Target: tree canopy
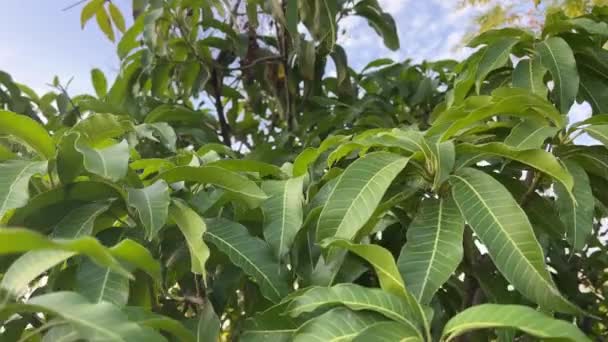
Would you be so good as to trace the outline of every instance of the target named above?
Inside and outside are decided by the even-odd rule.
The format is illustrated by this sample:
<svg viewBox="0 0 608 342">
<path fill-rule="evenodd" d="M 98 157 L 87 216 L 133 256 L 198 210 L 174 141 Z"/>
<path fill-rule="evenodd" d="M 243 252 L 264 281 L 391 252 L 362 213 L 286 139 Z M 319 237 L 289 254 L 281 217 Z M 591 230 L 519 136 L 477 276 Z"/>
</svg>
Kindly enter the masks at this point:
<svg viewBox="0 0 608 342">
<path fill-rule="evenodd" d="M 99 68 L 90 71 L 94 94 L 70 94 L 68 85 L 55 78 L 52 91 L 41 95 L 0 71 L 0 338 L 9 341 L 520 341 L 530 340 L 593 341 L 608 338 L 608 254 L 606 229 L 608 172 L 608 7 L 595 6 L 580 14 L 551 10 L 538 31 L 514 26 L 488 30 L 470 40 L 471 56 L 461 61 L 398 62 L 377 58 L 359 71 L 353 70 L 339 41 L 344 17 L 361 16 L 390 50 L 400 46 L 394 19 L 374 0 L 133 0 L 132 13 L 124 13 L 109 0 L 88 0 L 81 4 L 81 27 L 96 23 L 109 40 L 115 41 L 121 64 L 117 77 L 110 81 Z M 575 103 L 588 103 L 593 115 L 575 123 L 568 114 Z M 593 145 L 579 143 L 582 135 L 592 137 Z M 134 23 L 128 27 L 124 16 L 131 15 Z"/>
</svg>

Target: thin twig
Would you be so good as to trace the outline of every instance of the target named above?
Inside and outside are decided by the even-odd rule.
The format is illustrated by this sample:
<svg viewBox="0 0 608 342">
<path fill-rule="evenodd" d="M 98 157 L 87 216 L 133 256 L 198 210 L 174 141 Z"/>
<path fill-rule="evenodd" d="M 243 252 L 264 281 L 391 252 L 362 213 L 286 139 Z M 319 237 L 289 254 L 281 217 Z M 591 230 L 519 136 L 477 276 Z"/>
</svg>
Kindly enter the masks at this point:
<svg viewBox="0 0 608 342">
<path fill-rule="evenodd" d="M 87 1 L 88 0 L 79 0 L 81 1 L 77 1 L 77 2 L 70 5 L 62 9 L 62 11 L 66 11 L 71 9 Z"/>
</svg>

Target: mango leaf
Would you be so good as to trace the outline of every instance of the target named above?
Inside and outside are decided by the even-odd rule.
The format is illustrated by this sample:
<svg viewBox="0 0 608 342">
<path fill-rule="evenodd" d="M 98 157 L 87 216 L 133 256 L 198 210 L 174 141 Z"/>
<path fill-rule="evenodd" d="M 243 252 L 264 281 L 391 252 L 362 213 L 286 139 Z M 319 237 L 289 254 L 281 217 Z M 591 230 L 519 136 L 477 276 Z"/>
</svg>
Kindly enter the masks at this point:
<svg viewBox="0 0 608 342">
<path fill-rule="evenodd" d="M 299 328 L 295 333 L 292 342 L 323 341 L 347 341 L 361 332 L 370 325 L 384 320 L 382 316 L 375 313 L 367 312 L 354 312 L 342 307 L 333 309 L 308 321 Z"/>
<path fill-rule="evenodd" d="M 232 263 L 240 268 L 257 283 L 263 296 L 275 303 L 280 301 L 289 292 L 288 281 L 288 270 L 281 267 L 273 256 L 272 250 L 264 241 L 256 237 L 251 236 L 245 227 L 237 223 L 224 219 L 216 219 L 212 220 L 207 220 L 207 230 L 204 236 L 206 241 L 210 242 L 218 249 L 228 256 Z"/>
<path fill-rule="evenodd" d="M 16 154 L 15 154 L 7 147 L 1 144 L 0 145 L 0 161 L 11 160 L 9 159 L 14 159 L 16 158 Z"/>
<path fill-rule="evenodd" d="M 302 294 L 294 298 L 289 305 L 286 312 L 292 316 L 298 316 L 304 313 L 312 312 L 318 309 L 331 306 L 342 305 L 352 310 L 358 311 L 363 310 L 376 312 L 383 315 L 392 320 L 397 321 L 412 328 L 422 340 L 422 337 L 411 320 L 410 313 L 406 302 L 401 298 L 393 295 L 380 289 L 363 287 L 355 284 L 341 284 L 331 287 L 314 287 L 306 291 Z"/>
<path fill-rule="evenodd" d="M 298 155 L 294 161 L 293 166 L 293 176 L 298 177 L 305 174 L 310 166 L 310 165 L 314 163 L 321 154 L 329 149 L 334 146 L 343 142 L 348 139 L 348 136 L 340 135 L 335 135 L 327 138 L 322 142 L 318 148 L 309 147 L 305 149 Z"/>
<path fill-rule="evenodd" d="M 582 167 L 573 161 L 567 160 L 565 163 L 568 170 L 574 179 L 574 186 L 572 190 L 573 197 L 570 196 L 568 191 L 560 184 L 556 184 L 555 188 L 555 192 L 557 196 L 556 203 L 558 210 L 560 219 L 566 228 L 566 238 L 574 250 L 582 250 L 586 243 L 587 238 L 591 235 L 593 228 L 594 209 L 595 205 L 588 175 Z"/>
<path fill-rule="evenodd" d="M 93 303 L 98 303 L 104 301 L 111 303 L 119 307 L 126 305 L 129 295 L 129 279 L 123 274 L 117 273 L 106 267 L 102 267 L 85 258 L 80 264 L 76 274 L 75 291 L 83 296 Z"/>
<path fill-rule="evenodd" d="M 134 130 L 133 123 L 127 118 L 129 117 L 102 113 L 97 113 L 78 122 L 70 131 L 79 133 L 83 141 L 93 147 L 105 142 L 109 139 L 120 137 L 127 133 Z"/>
<path fill-rule="evenodd" d="M 197 339 L 191 331 L 186 328 L 183 324 L 176 320 L 147 310 L 141 307 L 126 307 L 121 310 L 122 312 L 127 315 L 129 321 L 133 322 L 141 326 L 163 331 L 171 334 L 178 338 L 181 341 L 187 342 L 204 341 L 208 341 L 203 339 Z"/>
<path fill-rule="evenodd" d="M 428 338 L 430 332 L 427 318 L 420 304 L 406 288 L 392 255 L 388 250 L 378 245 L 368 244 L 369 245 L 355 244 L 345 240 L 327 240 L 321 246 L 325 248 L 330 247 L 338 247 L 343 248 L 351 252 L 364 259 L 371 264 L 376 273 L 382 289 L 405 300 L 407 304 L 408 317 L 413 317 L 415 321 Z"/>
<path fill-rule="evenodd" d="M 196 182 L 204 184 L 212 184 L 222 188 L 232 193 L 251 207 L 257 207 L 267 196 L 255 183 L 247 178 L 223 168 L 212 166 L 195 167 L 187 166 L 180 166 L 167 171 L 158 176 L 169 183 L 173 183 L 181 181 L 187 181 Z"/>
<path fill-rule="evenodd" d="M 0 163 L 0 219 L 9 210 L 22 207 L 28 203 L 29 197 L 29 191 L 28 187 L 30 179 L 33 175 L 46 173 L 47 165 L 47 161 L 29 161 L 14 160 Z"/>
<path fill-rule="evenodd" d="M 450 319 L 443 329 L 442 340 L 448 341 L 452 340 L 457 336 L 469 331 L 477 329 L 498 328 L 512 328 L 520 330 L 532 336 L 545 340 L 554 340 L 578 342 L 592 341 L 573 324 L 569 322 L 555 319 L 529 307 L 516 305 L 482 304 L 467 309 Z"/>
<path fill-rule="evenodd" d="M 135 21 L 131 27 L 126 31 L 120 40 L 117 45 L 117 54 L 121 59 L 126 57 L 129 53 L 131 51 L 139 46 L 137 38 L 143 31 L 144 24 L 144 20 L 145 16 L 139 16 Z"/>
<path fill-rule="evenodd" d="M 83 236 L 91 235 L 93 231 L 95 221 L 98 217 L 109 209 L 111 203 L 107 202 L 96 202 L 80 206 L 72 210 L 67 214 L 54 226 L 52 235 L 54 238 L 69 239 L 77 238 Z"/>
<path fill-rule="evenodd" d="M 518 43 L 519 39 L 512 37 L 505 37 L 485 47 L 481 57 L 480 58 L 477 68 L 475 81 L 476 91 L 478 94 L 480 91 L 481 85 L 488 74 L 494 70 L 505 65 L 509 59 L 511 50 L 514 45 Z"/>
<path fill-rule="evenodd" d="M 243 325 L 244 329 L 243 333 L 239 339 L 244 342 L 263 342 L 267 341 L 280 342 L 290 342 L 293 334 L 300 325 L 297 321 L 293 319 L 289 316 L 284 314 L 285 309 L 289 303 L 289 297 L 282 301 L 282 302 L 254 315 L 246 320 Z M 295 297 L 296 292 L 291 294 Z"/>
<path fill-rule="evenodd" d="M 110 16 L 113 22 L 116 27 L 120 32 L 124 33 L 126 29 L 125 20 L 120 10 L 114 3 L 110 2 L 108 5 Z"/>
<path fill-rule="evenodd" d="M 220 337 L 220 333 L 221 323 L 215 312 L 213 307 L 210 302 L 206 302 L 201 311 L 200 316 L 197 323 L 196 334 L 196 341 L 217 341 Z"/>
<path fill-rule="evenodd" d="M 534 149 L 538 149 L 543 147 L 543 143 L 548 139 L 556 135 L 559 130 L 558 128 L 535 123 L 534 121 L 528 120 L 524 120 L 514 127 L 504 141 L 505 144 L 519 150 Z"/>
<path fill-rule="evenodd" d="M 130 277 L 130 273 L 121 265 L 117 258 L 126 261 L 143 270 L 156 279 L 160 279 L 160 265 L 154 260 L 150 254 L 144 247 L 129 239 L 125 239 L 111 248 L 107 248 L 100 244 L 97 239 L 87 236 L 68 240 L 64 239 L 50 240 L 45 236 L 31 230 L 19 228 L 0 228 L 0 237 L 5 244 L 0 245 L 0 255 L 11 254 L 50 249 L 53 250 L 63 251 L 86 255 L 99 265 L 107 267 L 126 276 Z"/>
<path fill-rule="evenodd" d="M 512 85 L 515 87 L 524 88 L 529 90 L 533 93 L 544 97 L 547 95 L 548 89 L 544 82 L 544 76 L 547 72 L 547 70 L 542 64 L 539 58 L 533 58 L 531 59 L 524 59 L 518 62 L 513 72 L 512 79 Z"/>
<path fill-rule="evenodd" d="M 402 249 L 397 262 L 398 268 L 414 297 L 422 304 L 428 304 L 437 290 L 449 279 L 456 269 L 463 257 L 463 245 L 464 221 L 453 199 L 449 198 L 434 199 L 430 198 L 422 201 L 421 207 L 407 230 L 407 241 Z"/>
<path fill-rule="evenodd" d="M 430 153 L 433 161 L 434 172 L 435 172 L 433 183 L 433 188 L 438 189 L 449 176 L 453 170 L 455 163 L 455 147 L 453 141 L 446 141 L 439 143 L 431 144 L 432 148 Z"/>
<path fill-rule="evenodd" d="M 121 312 L 119 308 L 107 302 L 91 303 L 77 293 L 65 291 L 60 291 L 31 298 L 23 307 L 35 313 L 38 309 L 57 315 L 70 322 L 81 338 L 94 341 L 118 341 L 122 342 L 139 341 L 166 341 L 164 337 L 150 328 L 142 327 L 131 321 Z"/>
<path fill-rule="evenodd" d="M 578 308 L 563 298 L 554 284 L 546 267 L 542 250 L 536 238 L 526 215 L 508 191 L 496 180 L 483 172 L 468 167 L 457 171 L 451 178 L 452 195 L 464 218 L 488 250 L 490 256 L 498 269 L 513 286 L 525 296 L 545 308 L 563 312 L 579 312 Z"/>
<path fill-rule="evenodd" d="M 173 200 L 170 210 L 170 217 L 176 224 L 184 236 L 190 253 L 191 265 L 191 271 L 196 274 L 200 274 L 206 282 L 206 272 L 205 265 L 211 253 L 203 240 L 203 236 L 207 228 L 205 222 L 197 213 L 181 200 Z"/>
<path fill-rule="evenodd" d="M 147 139 L 158 142 L 160 141 L 167 149 L 171 151 L 175 151 L 177 138 L 176 134 L 173 128 L 168 124 L 164 122 L 156 122 L 154 123 L 147 123 L 141 124 L 135 127 L 138 136 L 147 138 Z M 159 139 L 155 138 L 158 136 Z"/>
<path fill-rule="evenodd" d="M 109 16 L 105 8 L 102 6 L 97 9 L 95 14 L 97 23 L 102 32 L 103 32 L 110 41 L 114 42 L 115 38 L 114 30 L 113 30 L 111 21 Z"/>
<path fill-rule="evenodd" d="M 262 208 L 264 215 L 264 235 L 265 239 L 273 249 L 276 257 L 279 261 L 289 251 L 303 222 L 303 177 L 299 177 L 281 181 L 265 181 L 262 185 L 262 190 L 270 197 L 262 203 Z"/>
<path fill-rule="evenodd" d="M 104 74 L 103 73 L 100 69 L 96 68 L 95 68 L 91 70 L 91 77 L 92 81 L 97 97 L 102 98 L 106 96 L 107 94 L 107 81 Z"/>
<path fill-rule="evenodd" d="M 419 335 L 419 332 L 410 326 L 394 322 L 379 322 L 371 325 L 358 334 L 352 341 L 355 342 L 392 342 L 396 341 L 405 342 L 421 342 L 425 340 Z"/>
<path fill-rule="evenodd" d="M 551 37 L 535 45 L 536 51 L 543 65 L 548 69 L 552 76 L 555 86 L 553 92 L 556 103 L 561 113 L 568 113 L 578 93 L 579 85 L 579 77 L 573 52 L 567 42 L 560 37 Z"/>
<path fill-rule="evenodd" d="M 76 253 L 69 251 L 45 250 L 39 250 L 37 251 L 31 251 L 26 253 L 13 262 L 4 275 L 0 284 L 0 288 L 4 290 L 11 296 L 17 297 L 26 292 L 30 283 L 39 277 L 45 272 L 51 268 L 63 262 Z"/>
<path fill-rule="evenodd" d="M 560 183 L 570 192 L 574 183 L 571 175 L 559 162 L 554 155 L 541 149 L 519 150 L 513 148 L 503 143 L 490 143 L 479 145 L 468 144 L 467 143 L 456 146 L 458 153 L 474 153 L 500 156 L 526 164 L 554 178 Z"/>
<path fill-rule="evenodd" d="M 595 115 L 608 112 L 608 92 L 606 89 L 606 83 L 605 74 L 597 72 L 594 67 L 588 67 L 585 65 L 581 65 L 578 68 L 580 78 L 579 95 L 591 105 L 593 115 Z"/>
<path fill-rule="evenodd" d="M 75 142 L 74 148 L 82 155 L 84 168 L 90 172 L 113 181 L 117 181 L 125 177 L 128 169 L 129 153 L 129 147 L 126 140 L 114 145 L 101 149 L 91 148 L 82 142 L 82 138 L 78 138 Z"/>
<path fill-rule="evenodd" d="M 17 139 L 17 141 L 25 144 L 36 152 L 44 159 L 52 159 L 55 155 L 55 144 L 45 129 L 38 123 L 32 119 L 24 115 L 20 115 L 9 111 L 0 110 L 0 136 L 6 135 L 11 136 Z"/>
<path fill-rule="evenodd" d="M 600 141 L 604 146 L 608 146 L 608 124 L 606 125 L 590 125 L 582 129 L 587 132 L 590 136 Z"/>
<path fill-rule="evenodd" d="M 167 183 L 161 180 L 149 186 L 142 189 L 138 189 L 128 188 L 128 195 L 127 204 L 135 209 L 141 222 L 146 230 L 147 239 L 153 239 L 166 223 L 170 201 L 169 189 Z"/>
<path fill-rule="evenodd" d="M 88 21 L 93 17 L 100 7 L 102 7 L 105 2 L 104 0 L 91 0 L 84 6 L 81 12 L 80 23 L 81 21 L 81 27 L 83 30 L 85 26 Z"/>
<path fill-rule="evenodd" d="M 365 0 L 357 3 L 354 7 L 354 14 L 366 19 L 368 23 L 376 32 L 379 35 L 383 38 L 384 44 L 386 47 L 392 50 L 398 50 L 400 45 L 395 22 L 391 15 L 383 11 L 379 4 L 376 0 Z"/>
<path fill-rule="evenodd" d="M 372 215 L 392 181 L 405 166 L 409 159 L 395 154 L 384 152 L 375 152 L 367 155 L 350 164 L 340 177 L 328 198 L 320 214 L 316 230 L 318 242 L 328 238 L 339 238 L 352 239 L 360 229 Z"/>
<path fill-rule="evenodd" d="M 261 177 L 270 176 L 280 177 L 284 177 L 283 171 L 278 167 L 274 165 L 254 160 L 228 159 L 216 161 L 208 164 L 206 166 L 219 167 L 224 168 L 231 171 L 240 172 L 252 172 L 259 173 Z"/>
</svg>

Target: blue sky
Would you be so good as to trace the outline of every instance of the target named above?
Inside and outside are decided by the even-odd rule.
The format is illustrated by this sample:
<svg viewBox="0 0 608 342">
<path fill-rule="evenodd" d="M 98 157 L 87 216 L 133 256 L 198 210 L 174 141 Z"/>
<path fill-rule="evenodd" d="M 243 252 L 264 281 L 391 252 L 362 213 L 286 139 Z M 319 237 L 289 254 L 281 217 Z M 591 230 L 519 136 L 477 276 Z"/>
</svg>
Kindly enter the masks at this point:
<svg viewBox="0 0 608 342">
<path fill-rule="evenodd" d="M 93 20 L 81 31 L 79 18 L 82 5 L 67 11 L 61 10 L 77 0 L 2 0 L 0 18 L 3 28 L 0 32 L 0 69 L 10 73 L 16 81 L 28 85 L 39 92 L 49 90 L 47 85 L 56 74 L 64 81 L 74 76 L 69 92 L 76 93 L 91 91 L 89 76 L 90 70 L 96 67 L 113 76 L 118 69 L 118 60 L 115 53 L 115 45 L 105 38 Z M 394 52 L 384 48 L 381 40 L 363 20 L 349 17 L 342 26 L 347 29 L 347 35 L 339 39 L 347 50 L 351 66 L 359 69 L 371 60 L 382 57 L 390 57 L 396 60 L 411 58 L 417 60 L 462 57 L 463 53 L 454 49 L 460 44 L 474 10 L 457 10 L 457 0 L 380 0 L 385 10 L 391 13 L 396 19 L 401 40 L 401 49 Z M 125 9 L 125 17 L 129 17 L 129 6 L 132 0 L 114 0 L 116 4 Z"/>
</svg>

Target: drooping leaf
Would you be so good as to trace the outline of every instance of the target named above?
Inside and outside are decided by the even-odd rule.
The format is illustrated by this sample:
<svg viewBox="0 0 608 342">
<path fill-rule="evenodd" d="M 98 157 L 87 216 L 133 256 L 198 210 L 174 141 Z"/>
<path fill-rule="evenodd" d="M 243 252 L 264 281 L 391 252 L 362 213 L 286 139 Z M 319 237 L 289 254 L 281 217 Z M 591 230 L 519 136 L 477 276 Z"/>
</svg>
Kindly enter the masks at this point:
<svg viewBox="0 0 608 342">
<path fill-rule="evenodd" d="M 116 27 L 120 32 L 124 33 L 126 29 L 125 20 L 120 10 L 114 3 L 110 2 L 108 6 L 110 16 L 112 20 L 112 21 Z"/>
<path fill-rule="evenodd" d="M 117 258 L 128 262 L 142 269 L 156 279 L 160 279 L 160 265 L 155 261 L 144 247 L 129 239 L 125 239 L 111 248 L 107 248 L 100 244 L 97 239 L 87 236 L 74 239 L 65 239 L 51 240 L 44 236 L 31 230 L 19 228 L 0 228 L 0 237 L 4 243 L 0 247 L 0 255 L 7 254 L 11 254 L 42 250 L 53 250 L 71 252 L 75 254 L 82 254 L 87 256 L 101 266 L 109 267 L 113 270 L 130 277 L 129 272 L 121 265 Z"/>
<path fill-rule="evenodd" d="M 104 301 L 111 303 L 119 307 L 126 305 L 129 294 L 129 279 L 123 274 L 118 273 L 106 267 L 102 267 L 86 259 L 79 264 L 76 275 L 75 290 L 83 296 L 93 303 L 98 303 Z"/>
<path fill-rule="evenodd" d="M 590 125 L 582 129 L 587 132 L 590 136 L 600 141 L 604 146 L 608 146 L 608 124 L 604 125 Z"/>
<path fill-rule="evenodd" d="M 420 342 L 424 341 L 417 331 L 410 326 L 394 322 L 379 322 L 371 325 L 359 333 L 352 341 L 355 342 L 392 342 L 396 341 L 405 342 Z"/>
<path fill-rule="evenodd" d="M 117 48 L 117 54 L 121 59 L 125 57 L 134 49 L 139 46 L 137 41 L 137 37 L 143 32 L 144 20 L 145 16 L 139 16 L 135 21 L 131 27 L 126 31 L 118 43 Z"/>
<path fill-rule="evenodd" d="M 583 97 L 591 106 L 592 108 L 593 115 L 595 115 L 608 112 L 608 92 L 606 88 L 606 79 L 604 75 L 597 72 L 594 67 L 589 68 L 582 65 L 578 69 L 580 78 L 579 91 L 579 96 Z"/>
<path fill-rule="evenodd" d="M 376 32 L 379 35 L 383 38 L 384 44 L 386 47 L 392 50 L 398 50 L 400 45 L 399 39 L 395 22 L 391 15 L 385 12 L 383 12 L 379 4 L 376 0 L 364 0 L 356 4 L 354 8 L 355 14 L 366 19 L 368 23 Z"/>
<path fill-rule="evenodd" d="M 550 72 L 555 83 L 555 87 L 553 91 L 557 105 L 561 113 L 568 113 L 578 93 L 579 83 L 579 77 L 573 52 L 567 42 L 562 37 L 550 37 L 536 45 L 536 51 L 539 56 L 542 63 Z"/>
<path fill-rule="evenodd" d="M 272 251 L 268 245 L 262 240 L 256 237 L 250 235 L 245 227 L 235 222 L 224 219 L 206 220 L 208 229 L 204 235 L 205 239 L 229 257 L 232 263 L 239 267 L 257 283 L 262 294 L 268 299 L 273 302 L 279 302 L 289 291 L 287 278 L 288 272 L 286 268 L 282 268 L 274 258 Z"/>
<path fill-rule="evenodd" d="M 375 313 L 365 312 L 354 312 L 344 308 L 336 308 L 327 312 L 308 321 L 295 332 L 293 339 L 294 342 L 323 341 L 347 341 L 355 336 L 372 324 L 383 321 L 382 316 Z"/>
<path fill-rule="evenodd" d="M 543 339 L 578 342 L 592 341 L 584 334 L 572 323 L 553 318 L 529 307 L 517 305 L 484 304 L 469 308 L 450 319 L 443 330 L 442 338 L 448 341 L 453 340 L 457 336 L 469 331 L 477 329 L 498 328 L 512 328 L 520 330 L 532 336 Z"/>
<path fill-rule="evenodd" d="M 574 161 L 567 160 L 566 163 L 568 170 L 574 179 L 574 185 L 572 190 L 573 198 L 560 183 L 555 185 L 555 192 L 557 196 L 556 203 L 560 218 L 566 228 L 566 237 L 568 241 L 575 250 L 582 250 L 586 243 L 587 239 L 592 232 L 593 227 L 594 209 L 594 199 L 588 176 L 584 169 Z"/>
<path fill-rule="evenodd" d="M 103 6 L 100 6 L 97 10 L 95 14 L 96 20 L 98 25 L 101 30 L 106 36 L 110 41 L 114 42 L 115 36 L 110 17 Z"/>
<path fill-rule="evenodd" d="M 169 183 L 181 181 L 191 181 L 206 184 L 211 184 L 216 185 L 234 194 L 239 198 L 252 207 L 258 206 L 261 202 L 267 198 L 266 194 L 252 181 L 247 178 L 223 168 L 211 166 L 196 167 L 186 166 L 182 166 L 171 169 L 158 176 Z"/>
<path fill-rule="evenodd" d="M 150 328 L 142 327 L 135 323 L 128 320 L 126 315 L 121 312 L 119 308 L 107 302 L 96 303 L 92 304 L 83 297 L 73 292 L 61 291 L 34 297 L 27 301 L 30 310 L 34 311 L 40 308 L 51 313 L 58 315 L 71 323 L 81 337 L 89 340 L 98 341 L 106 340 L 107 341 L 127 342 L 134 341 L 166 341 L 164 337 Z"/>
<path fill-rule="evenodd" d="M 220 336 L 220 331 L 221 323 L 214 310 L 213 306 L 207 301 L 201 312 L 197 323 L 196 336 L 196 341 L 215 341 L 219 340 Z"/>
<path fill-rule="evenodd" d="M 160 141 L 167 149 L 171 151 L 175 151 L 177 138 L 176 134 L 173 128 L 168 124 L 164 122 L 157 122 L 153 123 L 146 123 L 136 126 L 135 129 L 137 133 L 140 137 L 144 137 L 150 140 L 155 141 Z M 158 135 L 158 139 L 156 138 Z"/>
<path fill-rule="evenodd" d="M 358 311 L 363 310 L 376 312 L 383 315 L 392 320 L 400 322 L 416 331 L 418 336 L 422 339 L 422 337 L 415 327 L 410 316 L 410 310 L 407 306 L 408 304 L 401 298 L 393 295 L 380 289 L 371 288 L 367 288 L 354 284 L 341 284 L 331 287 L 314 287 L 295 297 L 289 305 L 286 312 L 293 316 L 298 316 L 304 313 L 312 312 L 320 308 L 338 305 L 342 305 L 352 310 Z"/>
<path fill-rule="evenodd" d="M 302 194 L 303 186 L 303 176 L 282 181 L 267 181 L 262 184 L 262 190 L 270 197 L 262 203 L 262 208 L 264 215 L 264 235 L 265 239 L 273 249 L 276 257 L 279 261 L 290 249 L 298 232 L 302 225 L 303 221 L 303 198 Z"/>
<path fill-rule="evenodd" d="M 422 304 L 428 304 L 437 290 L 445 283 L 456 269 L 463 257 L 463 243 L 464 221 L 453 199 L 448 198 L 440 199 L 426 199 L 422 201 L 421 207 L 407 231 L 407 241 L 402 250 L 397 263 L 400 272 L 413 296 Z"/>
<path fill-rule="evenodd" d="M 102 7 L 105 2 L 104 0 L 91 0 L 84 6 L 81 12 L 80 23 L 81 21 L 81 27 L 83 30 L 86 24 L 96 13 L 100 7 Z"/>
<path fill-rule="evenodd" d="M 469 168 L 464 168 L 456 172 L 450 180 L 452 187 L 452 195 L 464 218 L 488 250 L 490 256 L 498 269 L 513 286 L 525 296 L 545 308 L 566 312 L 578 312 L 577 308 L 563 297 L 553 283 L 545 264 L 543 253 L 526 215 L 508 191 L 497 181 L 483 172 Z"/>
<path fill-rule="evenodd" d="M 339 238 L 352 239 L 371 216 L 391 182 L 406 165 L 408 158 L 385 152 L 379 152 L 366 155 L 353 163 L 344 171 L 330 195 L 320 214 L 316 230 L 317 242 L 327 238 Z"/>
<path fill-rule="evenodd" d="M 322 247 L 338 247 L 343 248 L 351 252 L 364 259 L 373 266 L 376 273 L 382 289 L 403 299 L 407 302 L 407 308 L 411 314 L 407 315 L 414 318 L 417 325 L 424 333 L 422 334 L 428 337 L 430 331 L 427 318 L 420 304 L 407 289 L 391 253 L 381 246 L 370 244 L 366 245 L 360 244 L 354 244 L 345 240 L 326 240 Z"/>
<path fill-rule="evenodd" d="M 201 274 L 203 279 L 206 279 L 206 271 L 205 266 L 210 254 L 208 247 L 203 240 L 203 236 L 207 228 L 205 222 L 197 213 L 181 200 L 174 200 L 170 210 L 170 217 L 176 224 L 184 236 L 190 253 L 191 265 L 191 271 L 196 274 Z"/>
<path fill-rule="evenodd" d="M 9 210 L 22 207 L 28 203 L 29 197 L 29 191 L 28 187 L 31 177 L 36 174 L 42 174 L 46 172 L 47 166 L 47 162 L 43 161 L 30 161 L 12 160 L 6 162 L 0 163 L 0 219 Z"/>
<path fill-rule="evenodd" d="M 490 143 L 478 145 L 468 144 L 462 144 L 457 146 L 458 153 L 476 153 L 490 155 L 496 155 L 520 162 L 528 165 L 552 177 L 558 181 L 570 192 L 573 185 L 573 180 L 570 174 L 559 162 L 554 155 L 541 149 L 519 150 L 513 148 L 503 143 Z"/>
<path fill-rule="evenodd" d="M 43 159 L 52 159 L 55 155 L 55 144 L 45 129 L 38 123 L 27 116 L 18 114 L 0 109 L 0 136 L 7 135 L 7 136 L 16 138 L 19 142 L 24 143 L 39 154 Z"/>
<path fill-rule="evenodd" d="M 170 197 L 168 185 L 164 181 L 160 180 L 149 186 L 142 189 L 138 189 L 128 188 L 128 205 L 136 210 L 139 218 L 146 230 L 148 239 L 154 238 L 165 224 L 167 219 L 170 202 Z"/>
</svg>

